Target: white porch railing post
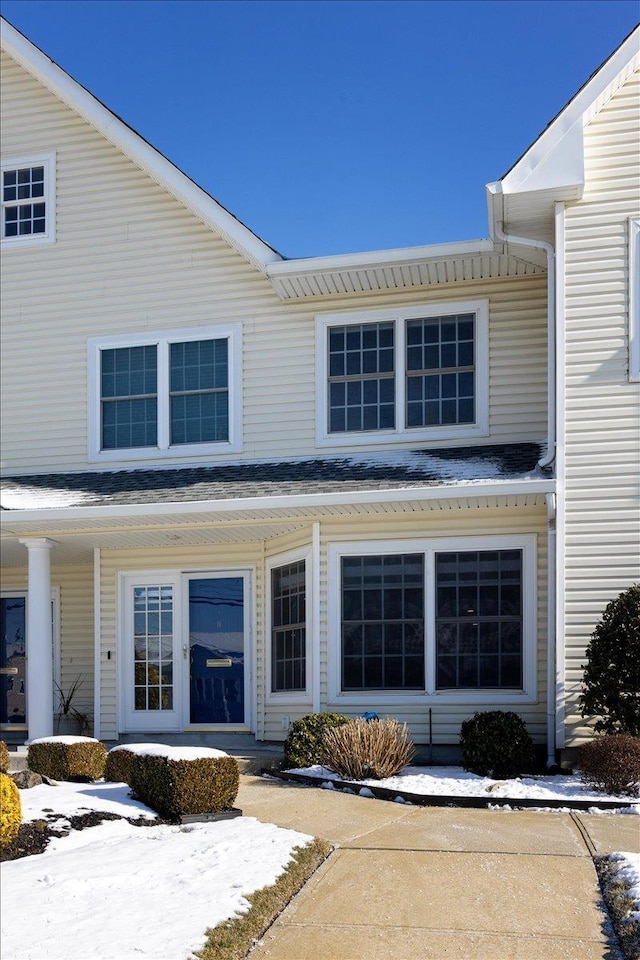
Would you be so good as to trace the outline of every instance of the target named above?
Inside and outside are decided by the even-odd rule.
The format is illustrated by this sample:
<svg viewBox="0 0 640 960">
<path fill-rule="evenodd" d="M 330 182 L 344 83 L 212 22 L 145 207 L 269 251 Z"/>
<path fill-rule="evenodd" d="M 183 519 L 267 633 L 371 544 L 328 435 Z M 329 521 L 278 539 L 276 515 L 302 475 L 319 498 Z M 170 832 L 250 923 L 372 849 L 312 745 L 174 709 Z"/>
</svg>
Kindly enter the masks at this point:
<svg viewBox="0 0 640 960">
<path fill-rule="evenodd" d="M 28 549 L 28 587 L 27 610 L 26 683 L 27 717 L 29 740 L 53 735 L 53 674 L 50 552 L 55 542 L 46 538 L 27 538 L 20 541 Z"/>
</svg>

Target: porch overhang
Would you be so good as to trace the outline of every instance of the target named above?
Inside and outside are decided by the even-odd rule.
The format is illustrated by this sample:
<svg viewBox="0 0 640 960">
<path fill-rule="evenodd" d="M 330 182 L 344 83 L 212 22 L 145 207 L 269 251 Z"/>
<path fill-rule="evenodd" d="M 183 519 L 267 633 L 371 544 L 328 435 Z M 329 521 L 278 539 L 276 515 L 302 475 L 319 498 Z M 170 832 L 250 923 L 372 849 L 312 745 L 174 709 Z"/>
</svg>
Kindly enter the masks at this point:
<svg viewBox="0 0 640 960">
<path fill-rule="evenodd" d="M 46 537 L 55 541 L 54 561 L 59 565 L 89 562 L 94 549 L 157 549 L 180 546 L 268 541 L 327 519 L 400 515 L 404 516 L 446 511 L 501 509 L 544 508 L 546 495 L 555 491 L 555 480 L 541 478 L 515 481 L 457 484 L 399 490 L 323 494 L 176 503 L 98 506 L 81 508 L 56 508 L 44 510 L 13 510 L 4 512 L 0 553 L 3 567 L 24 566 L 26 557 L 20 539 L 28 536 Z"/>
</svg>

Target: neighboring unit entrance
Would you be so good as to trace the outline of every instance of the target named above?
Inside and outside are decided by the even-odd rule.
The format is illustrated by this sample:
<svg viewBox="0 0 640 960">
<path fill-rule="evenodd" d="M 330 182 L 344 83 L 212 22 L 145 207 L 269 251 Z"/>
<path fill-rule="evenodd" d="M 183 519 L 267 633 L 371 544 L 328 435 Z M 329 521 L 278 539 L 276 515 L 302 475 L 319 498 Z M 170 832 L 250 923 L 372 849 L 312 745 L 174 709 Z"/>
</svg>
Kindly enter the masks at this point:
<svg viewBox="0 0 640 960">
<path fill-rule="evenodd" d="M 5 596 L 0 598 L 0 729 L 11 730 L 26 726 L 26 647 L 25 643 L 26 631 L 26 596 Z"/>
</svg>

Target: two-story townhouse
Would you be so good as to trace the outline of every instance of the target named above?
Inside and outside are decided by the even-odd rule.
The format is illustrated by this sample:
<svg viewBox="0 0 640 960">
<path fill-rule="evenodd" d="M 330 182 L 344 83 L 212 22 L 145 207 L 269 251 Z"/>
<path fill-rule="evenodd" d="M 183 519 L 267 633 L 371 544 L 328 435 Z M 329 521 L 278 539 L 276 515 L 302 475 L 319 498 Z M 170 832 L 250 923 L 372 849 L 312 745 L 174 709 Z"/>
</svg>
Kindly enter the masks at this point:
<svg viewBox="0 0 640 960">
<path fill-rule="evenodd" d="M 110 741 L 126 735 L 253 733 L 258 740 L 282 740 L 292 719 L 311 711 L 334 710 L 356 716 L 369 709 L 407 721 L 417 742 L 443 757 L 457 744 L 461 721 L 478 709 L 515 709 L 551 759 L 589 734 L 576 712 L 581 658 L 598 613 L 638 572 L 638 345 L 638 299 L 629 304 L 638 221 L 638 31 L 629 36 L 502 180 L 487 187 L 491 239 L 305 260 L 284 260 L 11 26 L 2 22 L 3 471 L 1 716 L 4 732 L 21 738 L 51 733 L 55 682 L 65 689 L 77 678 L 97 736 Z"/>
</svg>

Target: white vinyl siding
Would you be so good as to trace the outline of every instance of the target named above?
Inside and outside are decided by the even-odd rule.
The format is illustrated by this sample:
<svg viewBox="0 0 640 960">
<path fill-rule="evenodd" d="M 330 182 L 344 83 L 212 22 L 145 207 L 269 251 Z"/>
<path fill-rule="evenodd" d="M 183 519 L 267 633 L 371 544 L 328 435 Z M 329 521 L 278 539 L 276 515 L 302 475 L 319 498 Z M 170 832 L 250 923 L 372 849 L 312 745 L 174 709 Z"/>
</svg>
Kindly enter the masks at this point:
<svg viewBox="0 0 640 960">
<path fill-rule="evenodd" d="M 589 728 L 580 715 L 578 707 L 586 644 L 607 603 L 640 576 L 640 384 L 629 381 L 629 244 L 629 218 L 640 218 L 640 75 L 632 75 L 585 129 L 586 188 L 582 200 L 567 206 L 565 214 L 565 301 L 566 305 L 564 418 L 565 528 L 565 598 L 561 615 L 565 620 L 566 746 L 575 746 L 589 734 Z"/>
<path fill-rule="evenodd" d="M 4 324 L 3 375 L 3 455 L 7 474 L 88 468 L 86 344 L 89 338 L 232 324 L 242 324 L 243 449 L 238 459 L 315 456 L 315 317 L 320 313 L 427 303 L 434 308 L 461 300 L 489 300 L 489 433 L 484 442 L 544 439 L 546 432 L 546 280 L 540 275 L 439 285 L 435 288 L 334 297 L 302 303 L 282 303 L 264 277 L 89 126 L 7 57 L 3 61 L 3 147 L 9 155 L 27 155 L 54 148 L 57 152 L 57 243 L 8 251 L 2 288 Z M 159 465 L 193 462 L 187 453 L 182 456 L 153 459 Z M 371 449 L 391 449 L 394 441 L 374 443 Z M 204 459 L 212 463 L 226 455 L 210 453 Z M 97 178 L 105 189 L 95 195 Z M 36 268 L 39 284 L 31 283 Z"/>
</svg>

